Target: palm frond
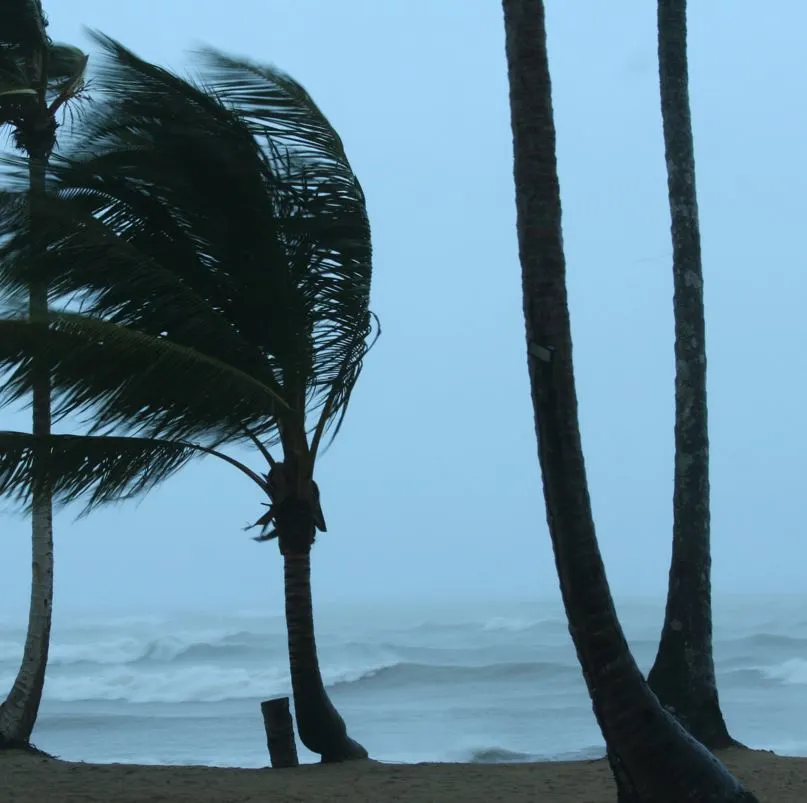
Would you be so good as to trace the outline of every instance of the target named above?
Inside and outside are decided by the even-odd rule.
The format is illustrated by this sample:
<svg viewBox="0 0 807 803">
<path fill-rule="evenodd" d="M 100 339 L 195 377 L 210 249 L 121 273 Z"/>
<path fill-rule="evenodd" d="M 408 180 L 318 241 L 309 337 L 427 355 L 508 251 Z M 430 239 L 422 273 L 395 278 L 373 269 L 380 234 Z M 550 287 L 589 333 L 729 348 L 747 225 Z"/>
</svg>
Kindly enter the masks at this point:
<svg viewBox="0 0 807 803">
<path fill-rule="evenodd" d="M 342 426 L 353 391 L 362 368 L 364 358 L 374 345 L 381 333 L 380 324 L 376 315 L 371 314 L 371 323 L 375 323 L 375 331 L 372 337 L 363 330 L 357 328 L 353 342 L 345 351 L 341 372 L 327 383 L 328 392 L 321 406 L 319 417 L 312 431 L 310 452 L 312 464 L 315 461 L 325 433 L 330 430 L 330 441 L 335 438 Z"/>
<path fill-rule="evenodd" d="M 48 62 L 47 60 L 49 98 L 48 109 L 50 114 L 54 114 L 66 103 L 79 95 L 84 87 L 85 73 L 89 57 L 78 48 L 64 44 L 50 44 L 48 51 Z"/>
<path fill-rule="evenodd" d="M 48 79 L 51 86 L 55 88 L 65 83 L 72 83 L 79 76 L 83 75 L 88 61 L 88 56 L 78 47 L 64 43 L 50 43 L 48 49 L 49 54 L 48 65 Z"/>
<path fill-rule="evenodd" d="M 240 118 L 200 88 L 142 60 L 115 42 L 100 38 L 108 53 L 98 61 L 96 94 L 107 99 L 89 117 L 69 171 L 63 170 L 60 180 L 64 192 L 88 197 L 95 215 L 133 245 L 170 269 L 223 313 L 231 325 L 263 353 L 296 367 L 305 356 L 300 347 L 306 320 L 289 272 L 284 233 L 288 191 L 271 172 L 266 156 Z"/>
<path fill-rule="evenodd" d="M 4 0 L 0 5 L 0 49 L 8 50 L 12 49 L 20 51 L 23 55 L 27 56 L 47 47 L 49 41 L 46 31 L 47 23 L 40 0 Z"/>
<path fill-rule="evenodd" d="M 56 292 L 74 296 L 90 314 L 213 357 L 271 385 L 288 402 L 295 432 L 305 428 L 307 412 L 318 445 L 325 430 L 338 431 L 374 331 L 369 302 L 372 259 L 370 229 L 364 195 L 347 159 L 341 139 L 305 90 L 285 74 L 208 50 L 201 54 L 196 80 L 186 80 L 140 59 L 113 39 L 94 34 L 102 49 L 94 89 L 103 102 L 96 104 L 64 159 L 54 159 L 48 181 L 53 203 L 71 206 L 54 228 L 44 252 L 21 261 L 27 243 L 11 231 L 0 261 L 0 281 L 19 287 L 36 271 L 46 271 Z M 150 414 L 161 421 L 164 413 L 150 409 L 136 418 L 141 425 Z M 221 385 L 215 383 L 209 393 L 218 395 Z M 86 224 L 72 224 L 82 214 Z"/>
<path fill-rule="evenodd" d="M 244 438 L 244 425 L 261 434 L 274 430 L 278 414 L 287 409 L 285 401 L 270 387 L 251 376 L 220 361 L 163 337 L 149 335 L 131 328 L 77 314 L 53 312 L 48 317 L 50 324 L 11 318 L 0 320 L 0 369 L 12 369 L 0 400 L 19 400 L 30 391 L 32 364 L 38 356 L 47 360 L 51 368 L 54 415 L 58 418 L 71 414 L 85 414 L 94 434 L 114 427 L 155 437 L 179 439 L 219 437 L 234 439 Z"/>
<path fill-rule="evenodd" d="M 200 79 L 203 86 L 226 106 L 235 110 L 248 123 L 253 134 L 259 138 L 267 138 L 278 150 L 289 150 L 295 157 L 314 164 L 319 160 L 340 164 L 346 172 L 345 179 L 353 180 L 341 138 L 305 88 L 286 73 L 272 66 L 259 65 L 247 60 L 235 58 L 210 47 L 198 49 Z"/>
<path fill-rule="evenodd" d="M 310 412 L 325 416 L 324 423 L 336 421 L 335 436 L 368 349 L 372 328 L 369 300 L 372 260 L 370 230 L 364 194 L 349 164 L 341 138 L 309 94 L 296 80 L 279 70 L 228 56 L 210 48 L 200 50 L 202 85 L 245 120 L 256 137 L 267 141 L 267 154 L 276 172 L 283 172 L 286 181 L 296 188 L 296 214 L 288 222 L 289 259 L 307 316 L 307 333 L 313 357 L 309 372 L 305 377 Z M 318 442 L 322 428 L 318 421 L 314 435 Z"/>
<path fill-rule="evenodd" d="M 23 74 L 16 74 L 11 68 L 13 61 L 5 65 L 2 53 L 0 53 L 0 125 L 10 124 L 15 125 L 35 110 L 38 104 L 38 94 L 36 90 L 29 86 L 27 80 Z"/>
<path fill-rule="evenodd" d="M 79 501 L 84 503 L 83 515 L 101 504 L 123 501 L 145 493 L 169 477 L 201 453 L 191 445 L 146 438 L 58 434 L 48 436 L 43 443 L 29 433 L 2 431 L 0 435 L 0 496 L 29 509 L 36 480 L 34 473 L 34 455 L 37 450 L 46 450 L 48 478 L 56 503 L 65 504 Z"/>
<path fill-rule="evenodd" d="M 54 297 L 81 308 L 85 313 L 117 324 L 130 325 L 147 334 L 170 337 L 171 341 L 193 348 L 252 375 L 280 394 L 280 388 L 265 354 L 242 336 L 202 286 L 196 288 L 174 269 L 181 256 L 172 262 L 158 260 L 145 248 L 139 248 L 129 238 L 131 232 L 116 233 L 114 223 L 108 219 L 109 209 L 97 209 L 104 197 L 87 193 L 73 197 L 73 188 L 67 188 L 59 177 L 92 179 L 60 157 L 54 155 L 48 194 L 40 202 L 35 241 L 30 236 L 30 208 L 27 202 L 27 165 L 14 157 L 0 158 L 8 167 L 8 182 L 13 182 L 11 191 L 0 191 L 0 298 L 23 300 L 32 281 L 46 284 Z M 32 249 L 34 241 L 45 248 Z"/>
<path fill-rule="evenodd" d="M 344 371 L 347 355 L 362 353 L 355 345 L 357 330 L 366 339 L 372 331 L 369 303 L 372 254 L 365 196 L 348 162 L 341 139 L 303 87 L 279 70 L 259 66 L 207 49 L 201 52 L 198 87 L 192 88 L 215 100 L 215 117 L 228 110 L 227 124 L 242 133 L 245 125 L 264 150 L 265 163 L 257 170 L 254 152 L 250 149 L 254 172 L 263 182 L 245 202 L 239 197 L 239 209 L 255 208 L 256 214 L 242 216 L 241 237 L 254 243 L 255 262 L 240 265 L 224 258 L 216 264 L 217 270 L 239 270 L 234 282 L 248 291 L 250 304 L 234 306 L 233 314 L 244 319 L 255 318 L 255 301 L 264 309 L 263 320 L 272 320 L 280 314 L 289 330 L 284 351 L 264 342 L 286 368 L 286 382 L 302 382 L 303 388 L 286 388 L 291 398 L 308 396 L 312 412 L 322 410 L 328 397 L 335 398 L 328 415 L 339 416 L 344 392 L 331 393 L 331 382 L 354 383 L 358 371 Z M 141 110 L 160 113 L 152 122 L 168 129 L 164 90 L 155 100 L 153 82 L 158 79 L 176 88 L 176 79 L 157 73 L 112 39 L 96 36 L 109 57 L 102 70 L 107 85 L 120 101 L 110 125 L 133 127 L 127 121 L 143 126 Z M 281 241 L 283 266 L 274 248 L 271 262 L 265 258 L 266 224 L 268 216 L 274 219 L 276 237 Z M 195 124 L 183 124 L 178 151 L 189 152 L 188 131 L 205 129 L 204 119 L 195 118 Z M 216 191 L 215 198 L 229 197 L 233 186 L 225 181 Z M 175 99 L 170 106 L 174 121 L 182 104 Z M 282 311 L 271 308 L 274 299 L 282 300 Z M 120 94 L 122 85 L 132 94 L 123 101 Z M 216 219 L 206 204 L 205 220 Z M 195 198 L 204 197 L 201 188 L 196 188 Z M 262 336 L 252 328 L 250 338 Z"/>
</svg>

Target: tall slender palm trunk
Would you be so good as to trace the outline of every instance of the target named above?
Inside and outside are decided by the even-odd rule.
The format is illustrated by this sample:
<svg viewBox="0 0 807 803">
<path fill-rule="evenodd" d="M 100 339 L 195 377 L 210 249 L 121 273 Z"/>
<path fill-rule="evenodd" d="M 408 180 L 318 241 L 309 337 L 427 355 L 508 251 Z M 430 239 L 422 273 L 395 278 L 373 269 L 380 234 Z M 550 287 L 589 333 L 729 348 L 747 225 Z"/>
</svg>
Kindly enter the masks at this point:
<svg viewBox="0 0 807 803">
<path fill-rule="evenodd" d="M 647 680 L 665 707 L 700 741 L 712 749 L 736 744 L 728 733 L 719 703 L 713 656 L 711 586 L 709 454 L 703 281 L 692 128 L 688 88 L 686 0 L 658 0 L 658 43 L 660 87 L 673 247 L 675 341 L 675 456 L 673 514 L 673 542 L 666 611 L 658 652 Z"/>
<path fill-rule="evenodd" d="M 707 749 L 689 735 L 660 704 L 642 676 L 630 652 L 615 611 L 595 534 L 579 430 L 561 224 L 561 208 L 555 149 L 555 137 L 542 0 L 503 0 L 513 136 L 518 238 L 521 264 L 530 380 L 548 524 L 569 627 L 600 728 L 605 739 L 621 800 L 636 803 L 680 803 L 686 801 L 708 803 L 749 803 L 756 800 Z"/>
<path fill-rule="evenodd" d="M 280 549 L 284 559 L 285 607 L 290 668 L 296 721 L 300 739 L 309 750 L 320 755 L 323 763 L 368 758 L 367 750 L 348 735 L 345 722 L 331 702 L 324 685 L 320 671 L 315 638 L 312 595 L 310 575 L 311 571 L 310 555 L 315 529 L 313 512 L 309 500 L 287 499 L 278 505 L 276 524 Z"/>
<path fill-rule="evenodd" d="M 43 440 L 34 453 L 34 483 L 32 491 L 32 583 L 28 625 L 21 666 L 8 697 L 0 706 L 0 747 L 19 747 L 28 745 L 35 725 L 43 693 L 49 648 L 52 619 L 53 579 L 53 546 L 52 497 L 48 473 L 48 450 L 45 439 L 51 432 L 51 391 L 47 355 L 37 356 L 33 366 L 32 409 L 33 413 L 32 432 Z M 37 210 L 37 198 L 44 194 L 47 156 L 31 154 L 29 161 L 31 218 L 35 230 Z M 30 291 L 29 314 L 32 319 L 45 317 L 48 310 L 47 286 L 33 286 Z"/>
</svg>

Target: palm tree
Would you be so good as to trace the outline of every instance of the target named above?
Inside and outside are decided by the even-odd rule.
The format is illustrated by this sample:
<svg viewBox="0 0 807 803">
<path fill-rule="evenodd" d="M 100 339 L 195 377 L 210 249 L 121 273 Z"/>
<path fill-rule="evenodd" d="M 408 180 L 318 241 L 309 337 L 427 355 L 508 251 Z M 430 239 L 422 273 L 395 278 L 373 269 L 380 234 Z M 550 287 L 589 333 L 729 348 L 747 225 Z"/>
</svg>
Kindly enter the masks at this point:
<svg viewBox="0 0 807 803">
<path fill-rule="evenodd" d="M 12 126 L 16 146 L 28 156 L 28 201 L 32 218 L 36 218 L 45 183 L 46 164 L 56 142 L 57 112 L 81 88 L 87 57 L 75 48 L 52 44 L 46 33 L 46 23 L 39 0 L 6 0 L 0 13 L 0 123 Z M 32 586 L 27 633 L 19 672 L 7 697 L 0 706 L 0 746 L 28 746 L 37 717 L 44 686 L 52 617 L 53 567 L 52 495 L 49 486 L 45 453 L 37 448 L 33 457 L 36 480 L 33 484 L 31 510 L 32 532 Z M 32 431 L 36 438 L 47 438 L 51 426 L 49 369 L 46 358 L 39 357 L 32 367 L 30 389 L 32 397 Z M 28 314 L 32 320 L 41 319 L 48 311 L 48 286 L 36 281 L 28 286 Z"/>
<path fill-rule="evenodd" d="M 662 703 L 696 738 L 712 750 L 737 744 L 728 733 L 719 702 L 713 655 L 712 632 L 710 530 L 709 447 L 707 421 L 705 326 L 703 296 L 703 279 L 695 177 L 694 150 L 689 100 L 686 42 L 686 0 L 658 0 L 658 42 L 661 101 L 672 225 L 676 370 L 675 391 L 675 447 L 673 544 L 665 618 L 659 648 L 647 681 Z"/>
<path fill-rule="evenodd" d="M 695 739 L 660 705 L 635 664 L 616 614 L 595 534 L 579 431 L 561 225 L 561 210 L 543 2 L 539 0 L 503 0 L 513 136 L 518 238 L 522 273 L 529 370 L 548 524 L 570 631 L 605 742 L 622 801 L 636 803 L 679 803 L 684 800 L 723 803 L 755 800 L 715 757 Z"/>
<path fill-rule="evenodd" d="M 260 489 L 269 509 L 256 520 L 260 541 L 277 538 L 284 560 L 289 656 L 298 732 L 304 744 L 328 762 L 368 756 L 366 750 L 348 736 L 345 723 L 331 704 L 321 678 L 315 642 L 310 579 L 310 554 L 316 531 L 326 530 L 313 470 L 327 431 L 338 432 L 371 341 L 375 319 L 370 311 L 371 245 L 365 198 L 335 131 L 304 89 L 283 73 L 206 50 L 199 54 L 199 78 L 188 81 L 140 59 L 112 39 L 94 35 L 106 54 L 94 90 L 105 102 L 87 116 L 70 158 L 55 156 L 50 165 L 46 237 L 31 259 L 26 216 L 12 194 L 6 201 L 10 237 L 4 253 L 2 280 L 13 289 L 32 279 L 47 281 L 57 295 L 81 306 L 82 312 L 52 311 L 47 326 L 12 316 L 0 321 L 0 366 L 15 367 L 5 397 L 17 398 L 30 380 L 30 355 L 46 349 L 52 364 L 55 415 L 84 414 L 92 421 L 88 435 L 49 438 L 55 490 L 64 502 L 88 496 L 90 506 L 144 491 L 198 454 L 215 454 L 249 476 Z M 5 436 L 8 460 L 0 465 L 0 492 L 27 501 L 32 477 L 26 467 L 35 441 L 18 433 Z M 250 443 L 267 466 L 261 473 L 223 453 L 223 445 Z M 270 454 L 277 445 L 283 459 Z"/>
</svg>

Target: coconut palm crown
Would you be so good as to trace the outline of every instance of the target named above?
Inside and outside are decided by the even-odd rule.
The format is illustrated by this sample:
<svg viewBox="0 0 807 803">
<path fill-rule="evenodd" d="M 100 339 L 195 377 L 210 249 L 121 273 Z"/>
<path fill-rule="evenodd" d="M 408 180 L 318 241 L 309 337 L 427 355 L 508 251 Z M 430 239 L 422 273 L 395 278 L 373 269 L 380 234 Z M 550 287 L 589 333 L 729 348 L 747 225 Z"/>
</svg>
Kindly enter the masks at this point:
<svg viewBox="0 0 807 803">
<path fill-rule="evenodd" d="M 15 145 L 28 154 L 47 156 L 55 145 L 57 124 L 56 113 L 82 90 L 88 56 L 76 47 L 52 42 L 46 32 L 47 23 L 39 0 L 4 0 L 0 12 L 0 125 L 12 125 Z"/>
</svg>

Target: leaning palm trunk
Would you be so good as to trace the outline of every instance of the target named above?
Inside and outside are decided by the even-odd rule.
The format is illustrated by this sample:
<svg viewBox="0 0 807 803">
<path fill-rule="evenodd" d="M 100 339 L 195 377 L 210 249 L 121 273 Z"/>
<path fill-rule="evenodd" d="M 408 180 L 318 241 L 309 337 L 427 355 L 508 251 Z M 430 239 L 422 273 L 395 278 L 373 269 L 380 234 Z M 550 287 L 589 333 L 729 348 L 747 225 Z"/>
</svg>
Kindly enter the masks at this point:
<svg viewBox="0 0 807 803">
<path fill-rule="evenodd" d="M 32 371 L 32 429 L 35 441 L 33 456 L 32 515 L 32 583 L 28 625 L 21 666 L 8 697 L 0 707 L 0 746 L 28 746 L 35 725 L 44 688 L 52 621 L 53 565 L 52 493 L 48 474 L 48 447 L 46 441 L 51 432 L 51 408 L 49 368 L 44 353 L 35 359 Z M 31 218 L 35 221 L 37 200 L 45 191 L 46 154 L 31 154 L 29 160 Z M 30 288 L 29 312 L 31 319 L 43 319 L 48 313 L 47 286 L 35 285 Z"/>
<path fill-rule="evenodd" d="M 323 763 L 368 758 L 368 753 L 363 747 L 348 736 L 345 722 L 331 702 L 324 686 L 320 671 L 315 640 L 310 572 L 310 554 L 315 532 L 315 516 L 309 499 L 286 498 L 276 506 L 275 524 L 280 547 L 284 560 L 285 603 L 290 669 L 297 726 L 300 739 L 309 750 L 320 755 Z"/>
<path fill-rule="evenodd" d="M 543 5 L 542 0 L 503 0 L 514 147 L 517 218 L 530 379 L 548 524 L 569 627 L 622 800 L 637 803 L 680 803 L 684 801 L 719 803 L 748 803 L 755 800 L 714 756 L 686 732 L 660 704 L 637 668 L 616 615 L 595 534 L 579 431 L 561 228 L 561 211 Z"/>
<path fill-rule="evenodd" d="M 728 733 L 719 703 L 713 657 L 711 591 L 709 454 L 707 419 L 705 331 L 702 264 L 695 178 L 694 151 L 689 99 L 686 42 L 686 0 L 658 0 L 658 38 L 660 89 L 672 227 L 676 371 L 675 388 L 675 447 L 673 543 L 665 618 L 658 653 L 647 680 L 662 703 L 696 738 L 712 750 L 736 744 Z"/>
</svg>

